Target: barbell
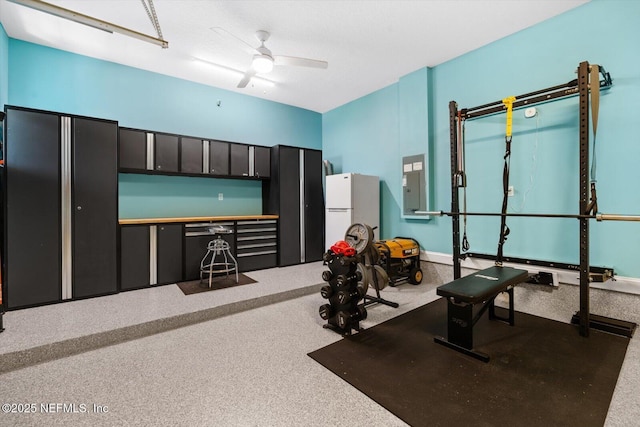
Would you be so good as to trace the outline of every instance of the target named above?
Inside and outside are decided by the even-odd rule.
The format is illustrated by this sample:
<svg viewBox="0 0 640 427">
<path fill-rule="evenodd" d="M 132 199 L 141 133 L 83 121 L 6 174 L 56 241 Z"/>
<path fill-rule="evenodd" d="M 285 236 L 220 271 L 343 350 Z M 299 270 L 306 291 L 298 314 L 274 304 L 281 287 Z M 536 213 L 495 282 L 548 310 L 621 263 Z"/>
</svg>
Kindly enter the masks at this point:
<svg viewBox="0 0 640 427">
<path fill-rule="evenodd" d="M 417 211 L 414 213 L 418 215 L 437 216 L 496 216 L 500 217 L 504 216 L 509 217 L 522 217 L 545 218 L 561 218 L 584 219 L 595 219 L 598 221 L 640 221 L 640 215 L 604 214 L 600 213 L 593 215 L 567 214 L 518 213 L 501 213 L 479 212 L 457 212 L 435 211 Z"/>
</svg>

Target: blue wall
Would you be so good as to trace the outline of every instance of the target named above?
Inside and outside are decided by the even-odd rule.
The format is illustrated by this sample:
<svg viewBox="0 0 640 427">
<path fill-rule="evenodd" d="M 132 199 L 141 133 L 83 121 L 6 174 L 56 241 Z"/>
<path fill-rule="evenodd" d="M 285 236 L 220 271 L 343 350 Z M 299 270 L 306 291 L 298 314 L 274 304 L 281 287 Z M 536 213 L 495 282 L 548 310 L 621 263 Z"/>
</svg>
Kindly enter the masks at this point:
<svg viewBox="0 0 640 427">
<path fill-rule="evenodd" d="M 415 96 L 407 96 L 404 80 L 324 114 L 323 119 L 323 148 L 325 157 L 340 165 L 339 171 L 380 175 L 382 183 L 382 238 L 407 235 L 417 238 L 425 250 L 451 253 L 451 219 L 445 218 L 417 221 L 400 218 L 401 196 L 401 159 L 403 155 L 425 153 L 430 155 L 431 209 L 449 210 L 451 201 L 450 189 L 448 103 L 454 99 L 462 109 L 566 82 L 575 78 L 575 69 L 580 61 L 603 64 L 613 77 L 615 86 L 601 96 L 597 144 L 597 175 L 600 212 L 640 214 L 640 193 L 633 188 L 640 180 L 640 169 L 636 164 L 640 157 L 639 122 L 630 118 L 628 111 L 637 111 L 640 106 L 640 56 L 634 54 L 640 35 L 640 3 L 621 0 L 595 1 L 426 71 L 428 77 L 419 83 L 413 73 L 408 76 L 413 84 L 421 84 L 428 95 L 428 114 L 423 114 L 423 123 L 411 123 L 408 127 L 428 136 L 428 142 L 406 136 L 412 133 L 399 127 L 407 113 L 403 107 L 415 101 Z M 577 97 L 538 106 L 539 116 L 525 120 L 522 110 L 515 112 L 511 179 L 517 193 L 509 200 L 510 212 L 578 213 L 578 126 Z M 467 143 L 468 211 L 499 211 L 501 206 L 502 157 L 504 150 L 504 114 L 468 122 L 466 128 Z M 578 224 L 576 220 L 528 219 L 509 219 L 511 233 L 504 249 L 507 255 L 577 263 L 578 259 Z M 614 267 L 619 275 L 640 277 L 640 265 L 637 261 L 640 245 L 640 226 L 636 223 L 594 222 L 591 227 L 591 264 Z M 467 229 L 473 252 L 496 253 L 499 223 L 495 218 L 470 218 Z"/>
<path fill-rule="evenodd" d="M 1 23 L 0 25 L 0 110 L 3 110 L 4 106 L 7 102 L 8 96 L 8 64 L 9 40 L 7 35 Z"/>
<path fill-rule="evenodd" d="M 117 120 L 121 126 L 193 136 L 267 146 L 282 144 L 317 149 L 321 149 L 321 114 L 310 111 L 109 62 L 94 59 L 14 39 L 8 39 L 9 86 L 8 103 L 12 105 Z M 209 179 L 131 175 L 120 175 L 120 218 L 197 215 L 262 214 L 261 193 L 261 182 Z M 217 193 L 224 193 L 224 201 L 218 202 Z M 221 100 L 221 107 L 216 106 L 216 100 Z"/>
</svg>

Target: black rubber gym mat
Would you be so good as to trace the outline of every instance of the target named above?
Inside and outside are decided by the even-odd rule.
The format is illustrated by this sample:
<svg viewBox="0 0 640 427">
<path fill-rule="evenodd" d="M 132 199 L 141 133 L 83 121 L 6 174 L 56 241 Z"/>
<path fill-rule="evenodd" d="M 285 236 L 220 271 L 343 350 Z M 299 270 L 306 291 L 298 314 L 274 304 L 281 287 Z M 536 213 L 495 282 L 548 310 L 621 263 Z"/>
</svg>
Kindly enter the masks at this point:
<svg viewBox="0 0 640 427">
<path fill-rule="evenodd" d="M 433 342 L 434 335 L 446 336 L 446 301 L 442 298 L 433 302 L 313 352 L 308 355 L 412 426 L 603 426 L 626 350 L 630 339 L 592 330 L 589 338 L 581 337 L 575 326 L 518 312 L 515 313 L 515 326 L 488 320 L 486 315 L 475 325 L 474 334 L 476 349 L 489 354 L 492 361 L 484 363 Z"/>
</svg>

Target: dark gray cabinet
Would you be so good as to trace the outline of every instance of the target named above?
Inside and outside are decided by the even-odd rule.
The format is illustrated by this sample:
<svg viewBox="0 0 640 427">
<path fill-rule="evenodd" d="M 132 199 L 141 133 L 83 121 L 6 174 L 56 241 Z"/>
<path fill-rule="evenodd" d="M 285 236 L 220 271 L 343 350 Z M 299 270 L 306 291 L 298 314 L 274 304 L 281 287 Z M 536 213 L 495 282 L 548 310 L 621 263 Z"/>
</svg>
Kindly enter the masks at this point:
<svg viewBox="0 0 640 427">
<path fill-rule="evenodd" d="M 180 282 L 183 278 L 183 224 L 159 224 L 157 225 L 121 225 L 120 230 L 121 264 L 120 285 L 121 290 L 137 289 L 154 285 Z"/>
<path fill-rule="evenodd" d="M 303 204 L 304 208 L 303 212 L 304 216 L 304 231 L 305 261 L 309 262 L 321 260 L 324 252 L 324 226 L 325 222 L 324 217 L 325 212 L 323 192 L 322 166 L 322 152 L 317 150 L 304 150 L 304 187 L 303 191 L 304 197 Z"/>
<path fill-rule="evenodd" d="M 120 290 L 126 290 L 142 288 L 150 285 L 150 229 L 148 225 L 128 225 L 120 227 Z"/>
<path fill-rule="evenodd" d="M 229 175 L 230 149 L 230 144 L 227 142 L 211 140 L 213 141 L 209 141 L 209 173 L 213 175 Z"/>
<path fill-rule="evenodd" d="M 60 226 L 61 222 L 60 201 L 60 121 L 58 116 L 40 112 L 8 109 L 5 120 L 6 132 L 4 151 L 6 177 L 5 198 L 6 215 L 5 222 L 4 283 L 6 300 L 2 302 L 9 308 L 14 308 L 58 301 L 62 298 L 61 286 L 61 239 Z"/>
<path fill-rule="evenodd" d="M 249 146 L 242 144 L 238 144 L 230 143 L 230 174 L 233 176 L 249 176 Z"/>
<path fill-rule="evenodd" d="M 180 137 L 180 172 L 184 173 L 197 174 L 203 173 L 203 144 L 202 140 L 192 138 Z"/>
<path fill-rule="evenodd" d="M 279 214 L 278 240 L 279 244 L 279 265 L 283 266 L 321 260 L 324 249 L 324 207 L 322 185 L 322 166 L 321 151 L 304 149 L 288 146 L 278 145 L 271 148 L 271 179 L 263 182 L 263 210 L 265 214 Z M 304 188 L 299 187 L 304 180 Z"/>
<path fill-rule="evenodd" d="M 123 172 L 160 173 L 195 175 L 205 175 L 260 178 L 264 179 L 270 177 L 271 169 L 271 151 L 269 147 L 258 146 L 214 140 L 210 140 L 159 133 L 155 133 L 132 129 L 120 128 L 119 133 L 119 167 Z"/>
<path fill-rule="evenodd" d="M 8 309 L 117 292 L 117 154 L 118 128 L 115 122 L 68 116 L 34 110 L 8 107 L 6 120 L 5 161 L 6 180 L 4 200 L 6 208 L 5 233 L 5 284 Z"/>
<path fill-rule="evenodd" d="M 154 137 L 154 170 L 161 172 L 178 172 L 179 170 L 178 164 L 179 146 L 179 141 L 178 136 L 158 133 Z"/>
<path fill-rule="evenodd" d="M 174 283 L 182 281 L 183 269 L 183 228 L 182 224 L 161 224 L 156 226 L 157 240 L 157 284 L 163 284 Z"/>
<path fill-rule="evenodd" d="M 119 168 L 124 169 L 146 170 L 147 154 L 146 132 L 131 129 L 119 128 Z"/>
<path fill-rule="evenodd" d="M 72 118 L 73 135 L 72 140 L 72 214 L 73 256 L 72 269 L 73 298 L 79 298 L 117 292 L 117 232 L 118 222 L 117 152 L 118 128 L 116 123 L 83 118 Z"/>
<path fill-rule="evenodd" d="M 270 177 L 270 156 L 271 150 L 267 147 L 257 146 L 253 146 L 254 154 L 254 176 L 262 178 L 266 178 Z"/>
<path fill-rule="evenodd" d="M 271 168 L 270 161 L 270 150 L 268 147 L 252 146 L 241 144 L 232 144 L 230 146 L 230 174 L 233 176 L 239 176 L 263 178 L 269 178 Z"/>
<path fill-rule="evenodd" d="M 237 244 L 236 249 L 238 266 L 241 272 L 276 267 L 277 265 L 277 219 L 258 219 L 256 220 L 245 220 L 236 222 L 236 240 Z"/>
</svg>

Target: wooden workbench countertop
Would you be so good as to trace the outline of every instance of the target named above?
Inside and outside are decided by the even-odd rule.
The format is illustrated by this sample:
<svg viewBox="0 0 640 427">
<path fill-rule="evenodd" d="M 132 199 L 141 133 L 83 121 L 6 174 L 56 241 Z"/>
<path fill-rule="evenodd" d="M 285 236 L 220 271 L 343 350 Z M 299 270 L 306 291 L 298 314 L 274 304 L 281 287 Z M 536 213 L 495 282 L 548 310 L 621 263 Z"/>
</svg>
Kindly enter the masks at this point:
<svg viewBox="0 0 640 427">
<path fill-rule="evenodd" d="M 151 218 L 119 219 L 119 224 L 122 225 L 148 224 L 171 223 L 205 222 L 208 221 L 238 221 L 247 220 L 270 219 L 279 219 L 278 215 L 249 215 L 239 216 L 213 216 L 191 217 L 181 217 L 159 218 Z"/>
</svg>

